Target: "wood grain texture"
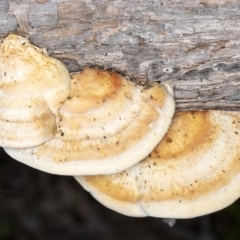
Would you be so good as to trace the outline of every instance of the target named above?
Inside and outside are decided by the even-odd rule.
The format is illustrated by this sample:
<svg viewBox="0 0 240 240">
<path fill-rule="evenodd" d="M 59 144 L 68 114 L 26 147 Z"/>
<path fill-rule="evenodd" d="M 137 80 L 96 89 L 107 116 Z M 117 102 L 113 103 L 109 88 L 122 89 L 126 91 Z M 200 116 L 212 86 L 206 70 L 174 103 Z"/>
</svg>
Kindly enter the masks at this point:
<svg viewBox="0 0 240 240">
<path fill-rule="evenodd" d="M 63 61 L 71 71 L 79 71 L 83 66 L 96 65 L 117 70 L 129 76 L 137 82 L 148 81 L 160 81 L 169 83 L 174 88 L 177 105 L 177 109 L 203 109 L 208 108 L 234 110 L 240 110 L 240 4 L 238 0 L 133 0 L 126 1 L 114 0 L 12 0 L 0 0 L 0 37 L 4 37 L 11 32 L 26 36 L 35 44 L 48 50 L 51 55 Z"/>
</svg>

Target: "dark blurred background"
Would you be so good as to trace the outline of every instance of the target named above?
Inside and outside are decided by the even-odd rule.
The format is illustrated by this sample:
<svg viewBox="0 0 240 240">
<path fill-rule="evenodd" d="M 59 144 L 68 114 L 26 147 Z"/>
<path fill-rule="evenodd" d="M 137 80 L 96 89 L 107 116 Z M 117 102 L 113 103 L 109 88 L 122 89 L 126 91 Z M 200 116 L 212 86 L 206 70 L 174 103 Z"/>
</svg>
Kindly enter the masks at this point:
<svg viewBox="0 0 240 240">
<path fill-rule="evenodd" d="M 58 176 L 45 173 L 31 168 L 12 159 L 0 148 L 0 240 L 24 240 L 28 239 L 41 240 L 81 239 L 86 240 L 118 240 L 122 239 L 127 240 L 155 240 L 159 239 L 164 240 L 235 240 L 240 239 L 240 201 L 237 201 L 229 207 L 221 211 L 202 217 L 191 219 L 185 219 L 177 220 L 174 226 L 170 227 L 161 219 L 149 217 L 145 218 L 132 218 L 121 215 L 110 210 L 103 206 L 94 199 L 81 187 L 73 177 Z"/>
</svg>

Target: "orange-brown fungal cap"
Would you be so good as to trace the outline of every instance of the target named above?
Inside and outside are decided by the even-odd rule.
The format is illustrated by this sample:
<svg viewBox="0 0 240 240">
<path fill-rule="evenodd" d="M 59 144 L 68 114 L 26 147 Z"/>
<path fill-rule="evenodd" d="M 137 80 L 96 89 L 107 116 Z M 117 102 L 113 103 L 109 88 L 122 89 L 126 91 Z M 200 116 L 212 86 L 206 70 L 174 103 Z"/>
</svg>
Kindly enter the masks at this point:
<svg viewBox="0 0 240 240">
<path fill-rule="evenodd" d="M 71 74 L 71 92 L 68 98 L 60 109 L 60 120 L 57 134 L 53 139 L 38 147 L 30 149 L 5 149 L 10 155 L 18 160 L 47 172 L 68 175 L 86 175 L 114 173 L 123 170 L 132 165 L 138 162 L 148 155 L 158 143 L 167 130 L 170 124 L 174 110 L 174 101 L 171 94 L 169 94 L 165 87 L 156 85 L 148 89 L 135 85 L 117 73 L 96 69 L 86 68 L 81 72 Z"/>
<path fill-rule="evenodd" d="M 135 216 L 151 216 L 169 218 L 190 218 L 199 216 L 219 210 L 229 205 L 239 197 L 240 187 L 239 183 L 240 179 L 240 114 L 236 112 L 210 111 L 204 111 L 202 112 L 179 112 L 174 116 L 172 125 L 160 143 L 147 158 L 130 168 L 120 173 L 108 175 L 90 176 L 80 176 L 76 178 L 82 185 L 87 190 L 104 205 L 116 211 L 126 215 Z"/>
<path fill-rule="evenodd" d="M 14 147 L 18 148 L 36 146 L 52 138 L 55 134 L 59 108 L 62 103 L 68 96 L 70 89 L 70 76 L 65 66 L 58 60 L 48 56 L 46 50 L 37 47 L 33 45 L 26 39 L 17 35 L 11 34 L 0 42 L 0 146 L 7 147 Z"/>
</svg>

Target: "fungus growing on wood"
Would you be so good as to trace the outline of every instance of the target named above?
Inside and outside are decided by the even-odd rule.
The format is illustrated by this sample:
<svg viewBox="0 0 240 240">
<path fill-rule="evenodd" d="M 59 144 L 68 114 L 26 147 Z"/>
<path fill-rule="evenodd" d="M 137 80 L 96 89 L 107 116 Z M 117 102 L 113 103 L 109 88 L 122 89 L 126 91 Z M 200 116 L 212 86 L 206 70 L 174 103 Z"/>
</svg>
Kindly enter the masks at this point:
<svg viewBox="0 0 240 240">
<path fill-rule="evenodd" d="M 70 89 L 70 77 L 67 69 L 59 60 L 49 57 L 45 49 L 41 49 L 33 45 L 26 39 L 20 36 L 12 34 L 1 40 L 0 47 L 0 146 L 18 148 L 35 146 L 41 144 L 54 136 L 56 132 L 56 127 L 58 116 L 58 111 L 61 104 L 68 96 Z"/>
<path fill-rule="evenodd" d="M 175 115 L 171 126 L 163 139 L 150 155 L 142 161 L 130 168 L 120 173 L 108 175 L 90 176 L 79 176 L 75 179 L 100 202 L 107 207 L 125 215 L 138 217 L 149 216 L 168 218 L 190 218 L 199 216 L 214 212 L 228 206 L 235 201 L 240 196 L 240 114 L 236 112 L 210 111 L 203 112 L 180 112 Z"/>
<path fill-rule="evenodd" d="M 121 171 L 140 161 L 150 153 L 162 138 L 166 132 L 171 122 L 174 111 L 174 101 L 172 96 L 164 86 L 154 85 L 148 88 L 137 86 L 120 75 L 114 72 L 104 71 L 97 69 L 86 68 L 82 72 L 71 74 L 71 92 L 68 98 L 60 108 L 60 121 L 58 127 L 58 132 L 54 138 L 40 146 L 34 148 L 22 149 L 5 148 L 6 152 L 15 159 L 20 161 L 35 168 L 51 173 L 66 175 L 82 175 L 105 174 L 113 173 Z"/>
</svg>

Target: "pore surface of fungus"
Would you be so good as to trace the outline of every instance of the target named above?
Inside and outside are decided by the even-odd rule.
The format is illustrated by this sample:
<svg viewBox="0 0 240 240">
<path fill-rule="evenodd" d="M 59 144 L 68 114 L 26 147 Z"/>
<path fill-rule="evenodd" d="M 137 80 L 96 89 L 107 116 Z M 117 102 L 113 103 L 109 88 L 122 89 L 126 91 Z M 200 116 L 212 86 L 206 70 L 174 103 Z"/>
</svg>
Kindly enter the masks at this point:
<svg viewBox="0 0 240 240">
<path fill-rule="evenodd" d="M 120 173 L 108 175 L 90 176 L 80 176 L 76 177 L 77 181 L 99 201 L 109 208 L 126 215 L 139 217 L 146 216 L 151 216 L 169 218 L 190 218 L 210 213 L 221 209 L 229 205 L 239 197 L 240 193 L 240 114 L 235 112 L 209 111 L 202 112 L 180 112 L 175 115 L 171 126 L 163 139 L 147 158 L 130 168 Z"/>
<path fill-rule="evenodd" d="M 41 49 L 31 44 L 27 39 L 17 35 L 12 34 L 1 40 L 0 47 L 0 146 L 7 147 L 14 147 L 18 148 L 35 146 L 40 144 L 53 137 L 56 132 L 56 126 L 58 119 L 58 111 L 61 104 L 68 96 L 70 89 L 70 76 L 67 69 L 59 60 L 49 57 L 45 49 Z"/>
<path fill-rule="evenodd" d="M 104 71 L 97 69 L 86 68 L 81 73 L 73 73 L 71 76 L 71 92 L 68 98 L 60 108 L 60 120 L 56 136 L 51 140 L 36 148 L 22 149 L 5 149 L 7 153 L 17 160 L 44 171 L 52 173 L 67 175 L 86 175 L 114 173 L 125 169 L 141 160 L 149 154 L 165 134 L 170 124 L 174 111 L 174 101 L 172 95 L 168 91 L 166 87 L 157 85 L 147 88 L 141 86 L 137 86 L 120 75 L 114 72 Z"/>
</svg>

